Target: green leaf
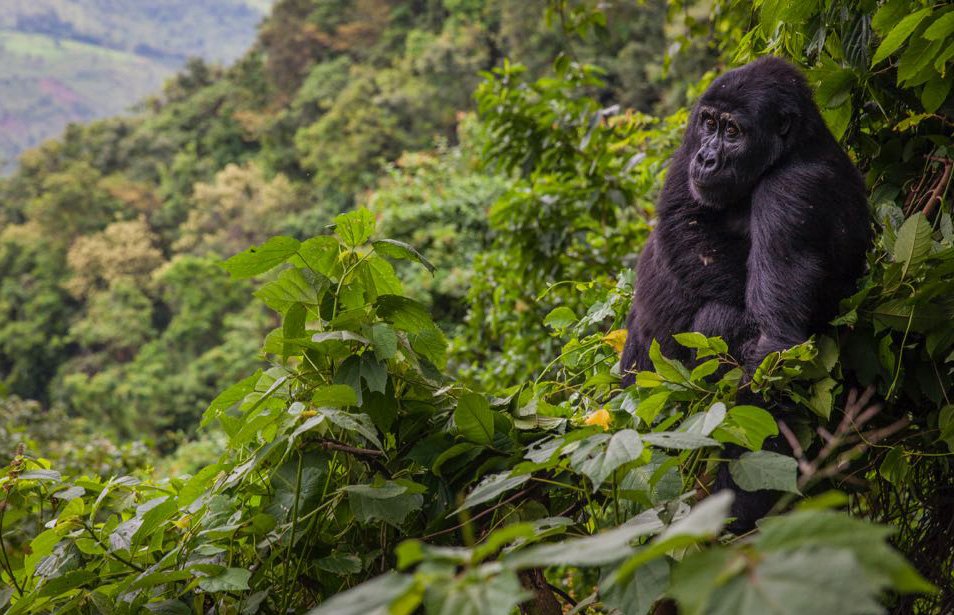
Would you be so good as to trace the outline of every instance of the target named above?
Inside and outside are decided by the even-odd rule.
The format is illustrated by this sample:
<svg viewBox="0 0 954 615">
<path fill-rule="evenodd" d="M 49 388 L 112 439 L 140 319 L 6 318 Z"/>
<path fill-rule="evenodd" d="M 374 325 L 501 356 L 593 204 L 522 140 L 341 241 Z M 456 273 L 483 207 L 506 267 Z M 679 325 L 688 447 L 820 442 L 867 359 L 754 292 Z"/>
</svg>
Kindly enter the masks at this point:
<svg viewBox="0 0 954 615">
<path fill-rule="evenodd" d="M 367 414 L 357 412 L 353 413 L 333 408 L 325 407 L 317 408 L 317 412 L 335 425 L 347 431 L 351 431 L 357 433 L 380 449 L 383 448 L 372 420 Z"/>
<path fill-rule="evenodd" d="M 230 273 L 233 278 L 241 279 L 251 277 L 266 272 L 283 263 L 297 251 L 300 245 L 297 239 L 285 236 L 277 236 L 269 239 L 264 243 L 237 254 L 224 261 L 221 266 Z"/>
<path fill-rule="evenodd" d="M 725 422 L 711 434 L 717 441 L 734 443 L 752 450 L 761 450 L 765 438 L 778 435 L 778 426 L 773 416 L 767 411 L 755 406 L 744 405 L 734 407 L 728 411 Z"/>
<path fill-rule="evenodd" d="M 413 576 L 404 574 L 397 574 L 392 572 L 382 575 L 339 594 L 334 595 L 324 603 L 309 611 L 307 615 L 385 615 L 391 612 L 389 607 L 412 587 L 414 583 Z M 414 612 L 413 608 L 405 612 Z"/>
<path fill-rule="evenodd" d="M 719 442 L 713 439 L 696 434 L 683 433 L 679 432 L 652 432 L 641 435 L 643 441 L 657 447 L 681 450 L 691 450 L 713 446 L 720 446 Z"/>
<path fill-rule="evenodd" d="M 381 362 L 392 358 L 396 355 L 398 346 L 398 339 L 394 330 L 390 325 L 383 323 L 377 323 L 372 327 L 371 342 L 375 355 Z"/>
<path fill-rule="evenodd" d="M 943 39 L 954 33 L 954 11 L 949 11 L 937 19 L 927 27 L 923 34 L 924 39 L 935 40 Z"/>
<path fill-rule="evenodd" d="M 789 456 L 767 451 L 756 451 L 742 454 L 739 458 L 729 462 L 729 470 L 734 481 L 743 489 L 747 491 L 768 490 L 783 491 L 800 494 L 797 485 L 798 468 L 796 460 Z"/>
<path fill-rule="evenodd" d="M 877 599 L 877 587 L 868 581 L 854 556 L 848 551 L 824 548 L 768 554 L 750 573 L 735 576 L 726 584 L 714 591 L 705 612 L 709 615 L 803 615 L 807 613 L 835 613 L 876 614 L 884 612 Z"/>
<path fill-rule="evenodd" d="M 413 247 L 406 243 L 390 239 L 385 239 L 372 242 L 373 247 L 375 251 L 384 256 L 395 259 L 416 261 L 425 267 L 429 272 L 433 274 L 435 270 L 434 265 L 427 260 L 424 256 Z"/>
<path fill-rule="evenodd" d="M 655 534 L 665 527 L 655 510 L 648 510 L 638 515 L 626 523 L 613 529 L 582 538 L 573 538 L 561 542 L 532 546 L 510 555 L 503 560 L 506 565 L 518 568 L 557 566 L 578 566 L 585 567 L 598 566 L 616 563 L 632 554 L 635 548 L 629 543 L 639 537 Z"/>
<path fill-rule="evenodd" d="M 258 370 L 250 376 L 229 387 L 216 396 L 205 411 L 200 424 L 203 428 L 213 420 L 236 404 L 243 400 L 246 396 L 254 391 L 257 383 L 262 375 L 262 371 Z"/>
<path fill-rule="evenodd" d="M 695 332 L 687 332 L 673 335 L 673 337 L 677 343 L 687 348 L 694 349 L 707 349 L 709 346 L 707 337 L 701 333 Z"/>
<path fill-rule="evenodd" d="M 694 434 L 702 436 L 709 436 L 717 428 L 722 424 L 726 417 L 727 413 L 725 404 L 721 402 L 716 402 L 705 412 L 696 414 L 691 416 L 679 427 L 678 431 L 683 433 Z"/>
<path fill-rule="evenodd" d="M 298 252 L 300 258 L 292 262 L 310 269 L 315 272 L 330 278 L 335 278 L 342 273 L 339 261 L 340 248 L 339 243 L 333 236 L 319 236 L 307 240 L 301 243 Z"/>
<path fill-rule="evenodd" d="M 379 485 L 350 485 L 343 488 L 348 494 L 349 504 L 356 519 L 363 524 L 367 524 L 375 520 L 383 521 L 396 527 L 403 523 L 411 512 L 421 509 L 424 501 L 422 494 L 410 492 L 407 486 L 391 481 L 384 481 Z"/>
<path fill-rule="evenodd" d="M 204 578 L 199 581 L 199 587 L 203 590 L 207 592 L 242 591 L 250 589 L 248 583 L 251 576 L 251 571 L 246 569 L 234 568 L 228 568 L 216 576 Z"/>
<path fill-rule="evenodd" d="M 621 613 L 648 614 L 652 606 L 663 594 L 669 588 L 670 568 L 668 561 L 662 557 L 648 563 L 626 581 L 614 583 L 606 589 L 600 589 L 600 600 L 607 606 L 618 609 Z"/>
<path fill-rule="evenodd" d="M 375 219 L 374 214 L 364 207 L 353 211 L 338 215 L 335 219 L 335 232 L 345 244 L 353 248 L 363 244 L 369 240 L 375 229 Z"/>
<path fill-rule="evenodd" d="M 572 325 L 578 319 L 573 310 L 565 306 L 560 306 L 551 310 L 544 320 L 544 325 L 548 326 L 561 331 Z"/>
<path fill-rule="evenodd" d="M 295 268 L 290 268 L 281 272 L 276 279 L 265 284 L 252 294 L 262 300 L 268 307 L 277 312 L 284 313 L 292 304 L 318 305 L 321 296 L 330 285 L 330 281 L 326 278 L 322 277 L 316 280 L 315 287 L 307 280 L 300 270 Z"/>
<path fill-rule="evenodd" d="M 643 451 L 643 445 L 639 433 L 631 429 L 624 429 L 613 434 L 606 442 L 602 442 L 596 447 L 592 449 L 579 449 L 571 455 L 570 464 L 573 469 L 587 476 L 590 479 L 594 493 L 599 487 L 618 467 L 640 458 Z M 597 436 L 605 436 L 604 433 Z"/>
<path fill-rule="evenodd" d="M 674 538 L 681 537 L 703 538 L 718 535 L 724 526 L 729 514 L 734 497 L 731 491 L 724 490 L 707 497 L 693 507 L 689 514 L 673 523 L 653 540 L 658 543 L 664 543 Z"/>
<path fill-rule="evenodd" d="M 922 263 L 930 253 L 932 242 L 931 238 L 932 232 L 931 224 L 923 214 L 918 212 L 906 220 L 898 232 L 894 247 L 893 254 L 894 262 L 903 263 L 902 280 L 910 269 Z"/>
<path fill-rule="evenodd" d="M 954 83 L 954 79 L 949 76 L 935 75 L 924 87 L 921 94 L 921 100 L 925 111 L 929 113 L 934 113 L 944 103 L 948 96 Z M 948 14 L 954 17 L 954 12 Z"/>
<path fill-rule="evenodd" d="M 341 384 L 333 385 L 322 385 L 316 388 L 312 396 L 312 403 L 317 406 L 343 407 L 354 406 L 358 403 L 357 395 L 353 387 Z"/>
<path fill-rule="evenodd" d="M 479 569 L 465 574 L 449 578 L 446 582 L 435 585 L 427 592 L 425 602 L 426 612 L 436 615 L 510 615 L 515 611 L 518 604 L 532 595 L 521 586 L 516 574 L 507 570 L 491 575 Z"/>
<path fill-rule="evenodd" d="M 850 124 L 853 114 L 853 108 L 850 103 L 846 103 L 838 107 L 832 108 L 824 108 L 820 110 L 826 124 L 836 140 L 841 140 Z"/>
<path fill-rule="evenodd" d="M 529 474 L 510 476 L 510 471 L 486 476 L 468 495 L 460 507 L 448 515 L 449 516 L 492 500 L 504 493 L 526 483 L 530 478 Z"/>
<path fill-rule="evenodd" d="M 665 406 L 671 395 L 671 391 L 666 390 L 651 395 L 645 399 L 639 401 L 635 411 L 636 416 L 642 420 L 647 426 L 651 426 L 653 422 L 660 412 Z"/>
<path fill-rule="evenodd" d="M 494 417 L 488 401 L 482 396 L 475 394 L 466 394 L 461 397 L 453 414 L 454 421 L 463 437 L 469 441 L 487 446 L 492 445 L 494 436 Z"/>
<path fill-rule="evenodd" d="M 890 32 L 885 36 L 874 55 L 870 66 L 874 67 L 898 49 L 906 41 L 925 18 L 932 12 L 932 8 L 926 8 L 908 15 L 892 28 Z"/>
<path fill-rule="evenodd" d="M 888 544 L 887 538 L 895 532 L 892 528 L 853 518 L 846 514 L 828 510 L 798 510 L 788 514 L 764 519 L 760 524 L 760 532 L 756 541 L 757 548 L 764 552 L 786 552 L 799 548 L 836 548 L 850 551 L 864 568 L 867 576 L 883 586 L 890 584 L 900 592 L 933 592 L 933 586 L 922 578 L 910 564 Z"/>
</svg>

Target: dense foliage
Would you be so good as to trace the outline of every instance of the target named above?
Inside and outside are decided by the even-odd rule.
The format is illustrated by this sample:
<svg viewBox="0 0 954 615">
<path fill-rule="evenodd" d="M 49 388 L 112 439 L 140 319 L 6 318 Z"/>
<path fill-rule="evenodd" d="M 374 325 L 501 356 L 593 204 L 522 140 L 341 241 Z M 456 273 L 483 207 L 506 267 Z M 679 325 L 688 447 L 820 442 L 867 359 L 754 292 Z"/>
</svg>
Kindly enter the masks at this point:
<svg viewBox="0 0 954 615">
<path fill-rule="evenodd" d="M 162 102 L 142 117 L 80 127 L 24 157 L 17 173 L 1 185 L 0 372 L 7 388 L 0 442 L 10 459 L 0 483 L 0 602 L 11 612 L 130 612 L 501 613 L 644 613 L 678 607 L 680 613 L 936 613 L 954 608 L 952 516 L 954 227 L 950 205 L 954 9 L 917 0 L 616 5 L 581 2 L 425 2 L 281 0 L 249 55 L 223 75 L 196 64 L 168 85 Z M 730 64 L 766 53 L 782 54 L 806 67 L 827 121 L 865 173 L 880 231 L 866 275 L 827 335 L 767 358 L 749 382 L 721 340 L 687 332 L 677 338 L 698 360 L 687 366 L 652 351 L 654 368 L 620 390 L 618 361 L 632 289 L 631 266 L 652 224 L 653 201 L 687 115 L 681 107 L 705 87 L 716 55 Z M 774 514 L 751 536 L 721 536 L 732 495 L 708 492 L 720 462 L 743 489 L 782 493 Z M 764 408 L 736 403 L 740 389 L 792 406 L 777 423 Z M 767 437 L 786 438 L 793 457 L 762 449 Z M 727 443 L 749 450 L 733 462 L 719 458 Z M 204 441 L 183 442 L 200 422 Z"/>
</svg>

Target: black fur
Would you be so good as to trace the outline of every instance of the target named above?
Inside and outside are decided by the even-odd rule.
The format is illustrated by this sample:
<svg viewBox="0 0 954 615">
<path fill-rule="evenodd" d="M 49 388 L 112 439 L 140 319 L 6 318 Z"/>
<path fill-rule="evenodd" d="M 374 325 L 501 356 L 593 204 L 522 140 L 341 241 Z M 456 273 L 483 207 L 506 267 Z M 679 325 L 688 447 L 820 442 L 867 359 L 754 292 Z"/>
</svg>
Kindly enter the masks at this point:
<svg viewBox="0 0 954 615">
<path fill-rule="evenodd" d="M 871 240 L 871 224 L 862 177 L 824 124 L 803 75 L 782 59 L 766 57 L 720 76 L 703 95 L 692 112 L 682 144 L 673 157 L 658 205 L 658 221 L 638 262 L 635 298 L 628 320 L 628 338 L 621 362 L 624 386 L 633 382 L 632 370 L 652 369 L 648 356 L 650 342 L 657 339 L 664 355 L 690 362 L 689 351 L 675 343 L 672 334 L 687 331 L 722 336 L 750 372 L 768 353 L 796 345 L 824 328 L 836 314 L 839 300 L 851 293 L 864 269 L 865 253 Z M 768 511 L 745 510 L 745 498 L 739 498 L 738 517 L 755 518 Z"/>
</svg>

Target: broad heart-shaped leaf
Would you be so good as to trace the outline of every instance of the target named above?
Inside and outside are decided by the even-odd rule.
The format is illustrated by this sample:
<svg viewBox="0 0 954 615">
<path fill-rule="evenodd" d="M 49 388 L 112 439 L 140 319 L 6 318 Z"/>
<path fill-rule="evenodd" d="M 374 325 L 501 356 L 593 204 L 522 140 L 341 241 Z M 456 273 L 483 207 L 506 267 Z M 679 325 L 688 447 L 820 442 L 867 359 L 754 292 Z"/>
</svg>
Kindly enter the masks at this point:
<svg viewBox="0 0 954 615">
<path fill-rule="evenodd" d="M 383 448 L 377 434 L 376 429 L 371 418 L 367 414 L 346 412 L 335 408 L 324 407 L 316 409 L 318 413 L 340 428 L 359 434 L 380 449 Z"/>
<path fill-rule="evenodd" d="M 743 405 L 734 407 L 727 412 L 726 420 L 711 434 L 717 441 L 733 443 L 754 450 L 761 450 L 765 438 L 779 434 L 777 423 L 769 412 L 756 406 Z"/>
<path fill-rule="evenodd" d="M 768 554 L 748 573 L 734 576 L 728 583 L 715 589 L 708 602 L 707 615 L 769 615 L 846 614 L 859 615 L 884 613 L 877 599 L 879 589 L 867 579 L 857 560 L 850 551 L 828 548 L 813 548 Z"/>
<path fill-rule="evenodd" d="M 383 256 L 395 259 L 416 261 L 425 267 L 429 272 L 433 274 L 435 270 L 434 265 L 427 260 L 423 255 L 410 245 L 403 242 L 390 239 L 384 239 L 372 242 L 374 250 Z"/>
<path fill-rule="evenodd" d="M 377 360 L 372 353 L 365 353 L 359 356 L 353 354 L 343 362 L 335 375 L 335 384 L 343 384 L 351 386 L 355 391 L 357 398 L 357 402 L 359 406 L 363 403 L 363 395 L 362 380 L 365 384 L 368 391 L 385 393 L 388 376 L 386 365 Z M 362 339 L 365 344 L 369 341 Z"/>
<path fill-rule="evenodd" d="M 712 446 L 720 446 L 719 442 L 711 438 L 696 434 L 676 432 L 650 432 L 641 435 L 643 441 L 657 447 L 681 450 L 690 450 Z"/>
<path fill-rule="evenodd" d="M 721 402 L 715 402 L 707 411 L 690 416 L 680 426 L 678 430 L 681 433 L 694 434 L 706 437 L 710 435 L 725 420 L 727 412 L 725 404 Z"/>
<path fill-rule="evenodd" d="M 285 312 L 291 304 L 299 303 L 310 305 L 317 305 L 323 293 L 330 285 L 328 278 L 305 271 L 315 282 L 310 282 L 300 269 L 289 268 L 280 273 L 276 279 L 267 283 L 252 294 L 264 302 L 268 307 L 277 312 Z"/>
<path fill-rule="evenodd" d="M 204 427 L 221 414 L 244 399 L 247 395 L 254 391 L 257 383 L 262 375 L 262 371 L 258 370 L 250 376 L 230 386 L 213 399 L 204 413 L 200 425 Z"/>
<path fill-rule="evenodd" d="M 893 257 L 896 262 L 903 264 L 901 277 L 904 278 L 908 271 L 922 263 L 930 253 L 932 244 L 932 227 L 923 213 L 918 212 L 906 220 L 898 232 L 893 251 Z"/>
<path fill-rule="evenodd" d="M 888 544 L 887 538 L 895 532 L 893 528 L 864 521 L 839 512 L 824 510 L 800 510 L 783 515 L 766 518 L 759 524 L 760 532 L 754 544 L 762 552 L 787 551 L 799 548 L 826 547 L 850 550 L 857 558 L 869 577 L 884 585 L 891 584 L 894 589 L 903 592 L 931 592 L 934 588 L 895 550 Z"/>
<path fill-rule="evenodd" d="M 622 613 L 626 614 L 630 613 L 644 615 L 650 612 L 650 608 L 669 586 L 670 568 L 668 561 L 663 557 L 649 562 L 640 568 L 637 574 L 633 575 L 625 582 L 621 582 L 610 585 L 601 581 L 601 586 L 606 585 L 606 589 L 600 588 L 600 599 L 607 606 L 618 609 Z"/>
<path fill-rule="evenodd" d="M 767 451 L 756 451 L 742 454 L 739 458 L 729 462 L 729 469 L 732 477 L 739 487 L 747 491 L 768 490 L 783 491 L 800 494 L 797 485 L 797 463 L 795 459 L 789 456 Z"/>
<path fill-rule="evenodd" d="M 511 477 L 509 472 L 504 472 L 485 477 L 468 495 L 461 506 L 450 514 L 451 515 L 480 504 L 493 500 L 502 494 L 523 484 L 531 478 L 529 474 Z"/>
<path fill-rule="evenodd" d="M 240 591 L 249 589 L 248 582 L 251 576 L 251 571 L 246 569 L 234 568 L 228 568 L 219 574 L 213 577 L 202 578 L 199 582 L 199 587 L 207 592 L 232 591 Z"/>
<path fill-rule="evenodd" d="M 896 25 L 891 30 L 884 38 L 873 56 L 871 66 L 873 67 L 878 64 L 898 49 L 911 35 L 924 19 L 932 12 L 932 8 L 925 8 L 906 16 Z"/>
<path fill-rule="evenodd" d="M 504 560 L 506 565 L 518 568 L 554 566 L 599 566 L 615 563 L 631 555 L 635 549 L 628 544 L 637 537 L 655 534 L 665 527 L 656 510 L 650 509 L 638 515 L 619 527 L 586 537 L 569 539 L 561 542 L 532 546 L 512 554 Z"/>
<path fill-rule="evenodd" d="M 689 514 L 673 523 L 654 540 L 659 544 L 678 537 L 696 537 L 716 536 L 721 530 L 729 514 L 734 497 L 731 491 L 723 490 L 704 499 L 692 508 Z"/>
<path fill-rule="evenodd" d="M 423 496 L 419 493 L 413 493 L 404 485 L 391 481 L 385 481 L 380 485 L 349 485 L 344 488 L 348 495 L 350 507 L 355 517 L 360 523 L 365 524 L 377 519 L 398 527 L 405 520 L 408 514 L 421 508 L 423 504 Z"/>
<path fill-rule="evenodd" d="M 509 615 L 515 611 L 518 604 L 531 596 L 522 586 L 516 574 L 508 570 L 503 570 L 491 576 L 479 569 L 459 576 L 452 576 L 445 581 L 433 585 L 425 595 L 425 612 L 434 615 Z"/>
<path fill-rule="evenodd" d="M 624 429 L 613 434 L 607 442 L 601 443 L 594 449 L 577 449 L 587 451 L 583 456 L 578 456 L 575 451 L 571 456 L 571 467 L 589 477 L 594 492 L 598 490 L 599 486 L 619 467 L 640 457 L 643 450 L 643 445 L 639 433 L 631 429 Z"/>
<path fill-rule="evenodd" d="M 268 271 L 282 263 L 297 252 L 300 245 L 299 241 L 291 237 L 283 236 L 277 236 L 269 239 L 263 244 L 250 248 L 231 257 L 220 265 L 230 273 L 233 278 L 248 278 Z"/>
<path fill-rule="evenodd" d="M 308 615 L 386 615 L 390 613 L 390 605 L 410 589 L 414 583 L 413 575 L 397 574 L 392 572 L 380 576 L 339 594 L 333 595 L 328 601 L 309 611 Z"/>
<path fill-rule="evenodd" d="M 289 261 L 297 266 L 307 268 L 324 276 L 337 278 L 342 272 L 339 260 L 340 244 L 333 236 L 319 236 L 307 240 L 301 243 L 297 256 Z"/>
<path fill-rule="evenodd" d="M 355 247 L 366 243 L 373 233 L 375 228 L 375 215 L 365 208 L 361 208 L 337 216 L 334 221 L 335 223 L 335 232 L 345 244 L 351 247 Z"/>
<path fill-rule="evenodd" d="M 323 385 L 316 388 L 312 395 L 312 403 L 317 406 L 344 407 L 357 405 L 358 402 L 356 393 L 353 387 L 346 385 L 337 384 L 335 385 Z"/>
<path fill-rule="evenodd" d="M 463 437 L 472 442 L 488 446 L 493 443 L 494 433 L 494 417 L 488 401 L 480 395 L 470 393 L 464 395 L 459 399 L 457 407 L 453 414 L 454 421 Z"/>
<path fill-rule="evenodd" d="M 558 330 L 563 330 L 573 324 L 578 319 L 571 308 L 564 306 L 560 306 L 554 309 L 544 318 L 544 324 Z"/>
</svg>

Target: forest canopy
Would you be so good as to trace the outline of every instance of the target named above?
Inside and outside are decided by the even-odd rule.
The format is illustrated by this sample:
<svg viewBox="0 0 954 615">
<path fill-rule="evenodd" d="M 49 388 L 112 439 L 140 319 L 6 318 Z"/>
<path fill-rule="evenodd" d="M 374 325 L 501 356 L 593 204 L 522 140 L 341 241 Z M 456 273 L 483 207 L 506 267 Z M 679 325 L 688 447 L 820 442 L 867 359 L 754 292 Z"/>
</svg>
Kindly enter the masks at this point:
<svg viewBox="0 0 954 615">
<path fill-rule="evenodd" d="M 592 0 L 277 0 L 250 51 L 229 68 L 191 61 L 141 113 L 78 126 L 22 156 L 14 174 L 0 180 L 0 565 L 0 606 L 9 613 L 512 613 L 942 613 L 954 608 L 954 326 L 954 228 L 949 191 L 954 160 L 954 6 L 917 0 L 596 2 Z M 692 104 L 717 74 L 763 55 L 782 56 L 803 69 L 828 127 L 863 173 L 877 234 L 865 275 L 826 334 L 767 357 L 749 381 L 723 340 L 688 331 L 675 337 L 698 361 L 690 366 L 652 350 L 653 367 L 622 387 L 619 366 L 636 260 L 654 223 L 654 205 Z M 732 493 L 710 493 L 720 463 L 745 491 L 769 490 L 782 495 L 772 514 L 745 537 L 725 533 Z M 775 399 L 793 407 L 778 424 L 767 410 Z M 762 449 L 775 436 L 787 439 L 793 455 Z M 722 453 L 728 445 L 747 451 L 730 461 Z"/>
</svg>

